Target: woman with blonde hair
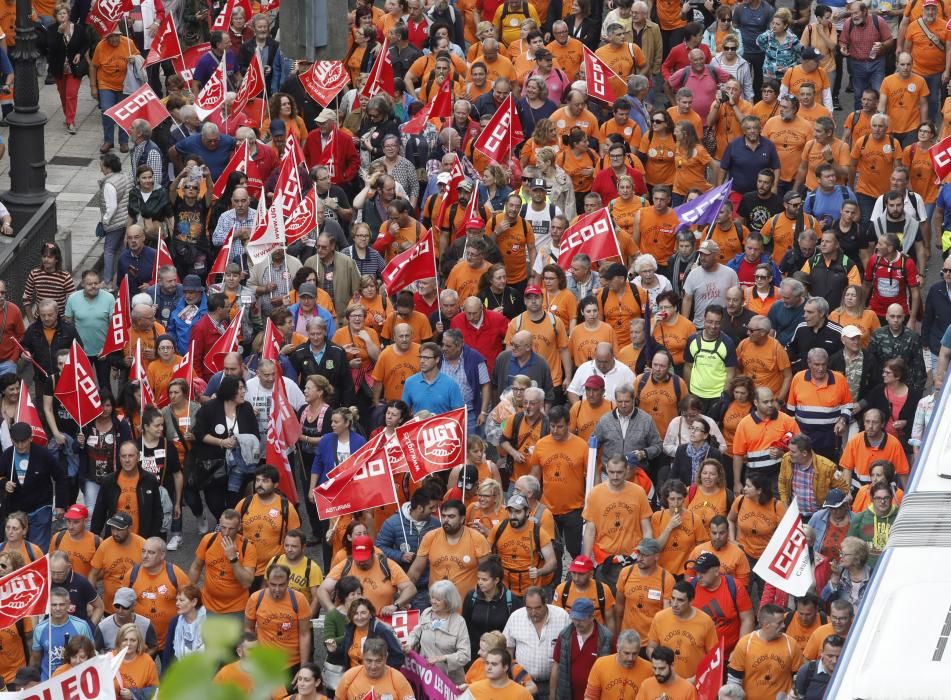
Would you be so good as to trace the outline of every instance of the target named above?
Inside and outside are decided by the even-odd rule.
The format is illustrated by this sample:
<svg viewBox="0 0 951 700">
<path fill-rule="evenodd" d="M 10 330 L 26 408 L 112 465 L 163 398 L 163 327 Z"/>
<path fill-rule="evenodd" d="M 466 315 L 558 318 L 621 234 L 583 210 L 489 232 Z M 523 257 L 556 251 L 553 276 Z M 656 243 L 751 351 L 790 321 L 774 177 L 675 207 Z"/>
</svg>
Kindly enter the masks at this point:
<svg viewBox="0 0 951 700">
<path fill-rule="evenodd" d="M 862 285 L 848 285 L 843 292 L 841 305 L 829 314 L 829 321 L 844 327 L 848 325 L 854 325 L 862 331 L 861 344 L 863 349 L 867 347 L 870 341 L 871 334 L 881 326 L 879 319 L 875 312 L 866 307 L 866 294 Z"/>
<path fill-rule="evenodd" d="M 122 626 L 119 630 L 116 637 L 116 653 L 123 649 L 126 653 L 118 670 L 118 674 L 122 679 L 121 687 L 116 695 L 124 700 L 132 700 L 136 698 L 145 697 L 145 691 L 159 688 L 159 679 L 157 667 L 152 657 L 148 654 L 144 636 L 134 622 Z"/>
<path fill-rule="evenodd" d="M 526 79 L 523 88 L 521 97 L 516 100 L 516 108 L 521 116 L 524 134 L 527 138 L 533 135 L 538 124 L 544 119 L 549 119 L 558 107 L 549 96 L 549 87 L 544 78 L 536 75 Z"/>
<path fill-rule="evenodd" d="M 379 334 L 387 317 L 389 304 L 388 299 L 385 295 L 380 293 L 380 282 L 376 276 L 365 274 L 360 277 L 359 295 L 355 297 L 354 303 L 358 303 L 363 306 L 366 311 L 366 326 Z"/>
<path fill-rule="evenodd" d="M 791 11 L 784 7 L 776 10 L 770 22 L 769 28 L 756 37 L 756 44 L 765 55 L 763 63 L 763 77 L 781 80 L 786 70 L 797 64 L 802 50 L 802 46 L 798 37 L 790 28 L 792 17 Z"/>
<path fill-rule="evenodd" d="M 694 125 L 687 121 L 681 121 L 674 127 L 674 137 L 676 144 L 674 164 L 675 168 L 672 190 L 672 205 L 677 206 L 685 202 L 688 191 L 696 189 L 703 193 L 711 188 L 710 182 L 707 177 L 707 168 L 710 164 L 717 168 L 717 163 L 701 143 Z"/>
<path fill-rule="evenodd" d="M 317 451 L 310 472 L 310 491 L 326 480 L 326 474 L 348 458 L 366 443 L 366 438 L 358 432 L 356 424 L 359 418 L 359 412 L 355 406 L 336 408 L 331 415 L 331 432 L 322 436 L 317 446 Z"/>
<path fill-rule="evenodd" d="M 488 537 L 498 524 L 507 518 L 507 512 L 503 500 L 503 492 L 501 483 L 492 479 L 487 479 L 481 483 L 477 491 L 477 502 L 468 507 L 466 517 L 466 523 L 481 534 Z"/>
<path fill-rule="evenodd" d="M 45 555 L 40 547 L 27 540 L 27 535 L 29 531 L 29 520 L 27 514 L 21 511 L 16 511 L 8 515 L 5 522 L 5 538 L 3 543 L 0 547 L 0 552 L 16 552 L 26 561 L 33 562 Z"/>
<path fill-rule="evenodd" d="M 536 151 L 535 156 L 539 174 L 546 182 L 549 202 L 560 208 L 567 219 L 572 222 L 577 213 L 573 182 L 566 172 L 555 163 L 559 148 L 550 146 L 544 146 Z"/>
<path fill-rule="evenodd" d="M 546 147 L 550 148 L 556 153 L 561 148 L 561 143 L 555 123 L 547 117 L 538 120 L 531 137 L 525 141 L 520 156 L 520 162 L 523 168 L 536 164 L 537 151 Z"/>
</svg>

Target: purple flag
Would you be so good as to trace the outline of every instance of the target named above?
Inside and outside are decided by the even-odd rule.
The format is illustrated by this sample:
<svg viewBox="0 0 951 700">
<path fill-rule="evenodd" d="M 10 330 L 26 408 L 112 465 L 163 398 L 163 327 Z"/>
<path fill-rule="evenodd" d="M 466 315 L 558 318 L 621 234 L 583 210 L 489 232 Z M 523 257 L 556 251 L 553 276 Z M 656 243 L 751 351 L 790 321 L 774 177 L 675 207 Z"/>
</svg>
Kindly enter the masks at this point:
<svg viewBox="0 0 951 700">
<path fill-rule="evenodd" d="M 712 224 L 716 219 L 717 215 L 723 204 L 729 197 L 732 190 L 732 178 L 719 186 L 712 189 L 691 201 L 674 208 L 681 224 L 679 228 L 683 228 L 695 225 L 704 226 Z"/>
</svg>

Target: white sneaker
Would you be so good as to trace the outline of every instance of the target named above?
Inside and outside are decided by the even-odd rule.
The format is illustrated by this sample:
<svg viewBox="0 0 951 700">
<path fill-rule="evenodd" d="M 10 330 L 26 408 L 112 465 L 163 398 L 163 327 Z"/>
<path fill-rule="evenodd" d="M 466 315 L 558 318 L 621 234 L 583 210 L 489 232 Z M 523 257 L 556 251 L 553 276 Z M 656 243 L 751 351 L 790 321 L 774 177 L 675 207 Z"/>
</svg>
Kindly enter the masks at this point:
<svg viewBox="0 0 951 700">
<path fill-rule="evenodd" d="M 182 536 L 176 533 L 172 535 L 167 544 L 167 551 L 176 551 L 182 543 Z"/>
<path fill-rule="evenodd" d="M 198 530 L 199 534 L 202 535 L 209 533 L 209 527 L 207 518 L 204 514 L 200 520 L 199 519 Z"/>
</svg>

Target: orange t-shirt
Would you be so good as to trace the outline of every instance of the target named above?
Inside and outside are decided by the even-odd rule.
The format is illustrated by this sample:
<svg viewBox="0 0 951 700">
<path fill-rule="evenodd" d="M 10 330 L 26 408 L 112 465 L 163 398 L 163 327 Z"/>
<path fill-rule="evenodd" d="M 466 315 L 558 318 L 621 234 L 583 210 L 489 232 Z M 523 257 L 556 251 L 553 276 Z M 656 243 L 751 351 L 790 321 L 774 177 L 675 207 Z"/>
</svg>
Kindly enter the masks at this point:
<svg viewBox="0 0 951 700">
<path fill-rule="evenodd" d="M 813 139 L 806 143 L 802 154 L 801 162 L 806 164 L 805 185 L 807 190 L 815 190 L 819 185 L 818 180 L 815 174 L 816 167 L 827 162 L 823 153 L 825 148 Z M 830 145 L 832 151 L 833 165 L 844 167 L 849 165 L 851 156 L 848 144 L 835 137 Z M 837 178 L 838 184 L 845 184 L 845 178 Z"/>
<path fill-rule="evenodd" d="M 111 46 L 107 40 L 100 41 L 93 54 L 91 63 L 96 69 L 96 88 L 118 92 L 122 92 L 127 70 L 129 56 L 141 55 L 133 42 L 121 35 L 117 47 Z"/>
<path fill-rule="evenodd" d="M 779 115 L 779 102 L 777 100 L 770 104 L 760 100 L 753 105 L 750 114 L 759 117 L 762 124 L 765 124 L 769 119 Z"/>
<path fill-rule="evenodd" d="M 380 338 L 387 340 L 392 340 L 393 336 L 393 328 L 400 323 L 407 323 L 411 328 L 411 341 L 414 343 L 421 343 L 430 339 L 433 335 L 433 331 L 428 319 L 423 313 L 415 310 L 412 311 L 409 319 L 404 319 L 398 316 L 394 309 L 387 316 L 380 333 Z"/>
<path fill-rule="evenodd" d="M 768 219 L 760 231 L 766 241 L 772 240 L 773 245 L 772 260 L 779 266 L 785 254 L 794 244 L 797 219 L 790 219 L 784 211 Z M 803 214 L 803 230 L 809 228 L 818 232 L 821 228 L 818 221 L 813 215 Z"/>
<path fill-rule="evenodd" d="M 209 612 L 220 613 L 243 612 L 249 595 L 248 589 L 241 585 L 233 574 L 232 567 L 226 556 L 218 533 L 209 533 L 202 538 L 195 554 L 195 559 L 204 563 L 206 573 L 202 590 L 204 604 Z M 240 565 L 256 571 L 257 563 L 257 552 L 254 544 L 239 534 L 235 540 L 235 546 Z"/>
<path fill-rule="evenodd" d="M 583 59 L 583 44 L 577 39 L 570 36 L 564 46 L 556 40 L 552 40 L 546 47 L 552 54 L 554 59 L 558 61 L 569 80 L 575 80 L 579 72 Z"/>
<path fill-rule="evenodd" d="M 510 345 L 512 337 L 519 331 L 527 331 L 531 333 L 533 338 L 533 350 L 548 364 L 552 377 L 553 386 L 560 387 L 564 379 L 564 369 L 561 362 L 560 349 L 568 349 L 568 337 L 563 322 L 556 316 L 547 312 L 538 323 L 529 318 L 527 311 L 509 323 L 504 342 L 506 346 Z"/>
<path fill-rule="evenodd" d="M 862 110 L 858 110 L 856 119 L 856 111 L 851 113 L 843 120 L 843 129 L 851 130 L 847 142 L 853 147 L 857 141 L 866 135 L 870 133 L 871 128 L 870 119 L 874 114 L 870 115 Z"/>
<path fill-rule="evenodd" d="M 449 544 L 446 534 L 440 527 L 425 534 L 418 549 L 418 556 L 426 556 L 431 583 L 438 580 L 451 580 L 463 598 L 476 588 L 476 570 L 479 562 L 490 553 L 491 549 L 485 537 L 472 528 L 463 527 L 460 541 L 454 545 Z"/>
<path fill-rule="evenodd" d="M 631 258 L 639 252 L 633 241 L 633 236 L 635 232 L 635 222 L 638 214 L 645 206 L 646 200 L 639 196 L 633 196 L 627 201 L 619 196 L 609 203 L 609 212 L 615 226 L 622 255 L 622 262 L 627 266 Z M 616 256 L 609 260 L 618 260 Z"/>
<path fill-rule="evenodd" d="M 863 349 L 867 347 L 870 341 L 871 335 L 874 331 L 881 327 L 881 323 L 873 310 L 869 309 L 865 309 L 859 318 L 838 309 L 830 311 L 829 320 L 843 327 L 847 325 L 854 325 L 862 331 L 861 343 Z"/>
<path fill-rule="evenodd" d="M 676 248 L 676 238 L 675 233 L 679 225 L 679 220 L 673 209 L 669 208 L 662 214 L 658 213 L 655 207 L 645 207 L 639 210 L 638 218 L 639 242 L 640 252 L 653 255 L 659 264 L 664 264 L 673 254 Z"/>
<path fill-rule="evenodd" d="M 501 507 L 497 510 L 493 512 L 485 511 L 477 501 L 472 503 L 467 507 L 466 520 L 467 524 L 479 522 L 486 531 L 490 532 L 495 529 L 501 521 L 507 519 L 508 515 L 507 509 Z"/>
<path fill-rule="evenodd" d="M 909 189 L 922 197 L 925 203 L 932 203 L 936 201 L 939 190 L 933 163 L 927 149 L 923 149 L 917 143 L 909 145 L 902 153 L 902 163 L 909 168 Z"/>
<path fill-rule="evenodd" d="M 159 677 L 155 662 L 149 654 L 139 653 L 133 661 L 124 659 L 118 670 L 124 688 L 131 690 L 151 688 L 159 688 Z"/>
<path fill-rule="evenodd" d="M 480 280 L 483 275 L 491 266 L 489 262 L 484 260 L 481 266 L 477 268 L 473 268 L 467 260 L 460 260 L 452 269 L 445 283 L 445 288 L 455 290 L 461 300 L 478 294 Z"/>
<path fill-rule="evenodd" d="M 659 184 L 672 184 L 676 168 L 675 161 L 675 142 L 672 134 L 661 135 L 648 133 L 643 136 L 638 150 L 647 156 L 645 167 L 645 179 L 648 186 L 653 186 Z"/>
<path fill-rule="evenodd" d="M 615 334 L 611 326 L 600 320 L 596 330 L 591 330 L 583 323 L 576 325 L 569 337 L 569 348 L 571 352 L 573 362 L 576 367 L 588 361 L 593 359 L 596 347 L 599 342 L 609 342 L 617 352 L 618 348 Z"/>
<path fill-rule="evenodd" d="M 688 499 L 685 503 L 687 510 L 695 514 L 701 521 L 705 528 L 709 528 L 709 523 L 712 518 L 718 515 L 725 516 L 728 511 L 726 506 L 727 500 L 727 494 L 725 488 L 721 488 L 712 495 L 706 495 L 698 487 L 693 490 L 693 498 L 688 494 Z"/>
<path fill-rule="evenodd" d="M 105 538 L 96 551 L 91 561 L 91 566 L 100 572 L 103 585 L 103 600 L 106 612 L 110 614 L 114 613 L 113 600 L 115 592 L 121 587 L 128 571 L 135 565 L 142 562 L 142 550 L 145 540 L 137 534 L 130 532 L 128 537 L 122 545 L 118 543 L 111 537 Z"/>
<path fill-rule="evenodd" d="M 395 345 L 388 346 L 381 352 L 371 374 L 374 380 L 378 382 L 383 382 L 383 397 L 385 401 L 401 399 L 404 385 L 406 379 L 419 371 L 419 344 L 414 342 L 405 353 L 399 352 Z"/>
<path fill-rule="evenodd" d="M 645 383 L 641 374 L 636 380 L 634 385 L 635 393 L 639 408 L 651 416 L 660 435 L 666 434 L 669 424 L 679 413 L 679 398 L 684 397 L 689 393 L 684 381 L 679 377 L 673 374 L 667 381 L 657 382 L 650 376 Z M 645 374 L 650 375 L 650 370 L 645 370 Z"/>
<path fill-rule="evenodd" d="M 676 579 L 672 574 L 658 566 L 653 574 L 643 576 L 635 563 L 621 570 L 617 582 L 618 591 L 624 593 L 624 606 L 622 623 L 620 629 L 636 629 L 643 639 L 646 639 L 655 615 L 661 611 L 670 600 Z"/>
<path fill-rule="evenodd" d="M 579 437 L 569 434 L 565 440 L 559 441 L 550 435 L 540 439 L 528 461 L 531 469 L 538 472 L 537 476 L 543 484 L 541 500 L 555 515 L 564 515 L 573 510 L 581 509 L 584 505 L 585 477 L 588 452 L 587 443 Z"/>
<path fill-rule="evenodd" d="M 13 682 L 19 669 L 29 665 L 30 651 L 24 651 L 24 642 L 15 623 L 0 630 L 0 653 L 0 677 L 8 684 Z M 23 619 L 24 634 L 30 634 L 34 626 L 32 617 L 28 616 Z"/>
<path fill-rule="evenodd" d="M 597 423 L 601 416 L 613 409 L 614 403 L 603 399 L 599 406 L 594 407 L 583 397 L 570 408 L 569 419 L 571 432 L 587 442 L 591 436 Z"/>
<path fill-rule="evenodd" d="M 890 178 L 895 164 L 901 160 L 900 142 L 888 135 L 880 141 L 875 140 L 870 133 L 858 139 L 853 137 L 853 145 L 851 157 L 856 163 L 857 180 L 855 190 L 857 194 L 862 194 L 876 198 L 890 190 Z"/>
<path fill-rule="evenodd" d="M 561 320 L 566 330 L 568 329 L 572 321 L 576 320 L 577 312 L 577 300 L 573 293 L 567 289 L 562 289 L 553 294 L 549 293 L 543 286 L 543 306 L 546 310 L 554 315 Z"/>
<path fill-rule="evenodd" d="M 498 247 L 506 270 L 509 284 L 520 283 L 528 278 L 528 247 L 535 247 L 535 238 L 533 228 L 526 223 L 521 217 L 517 217 L 514 223 L 504 232 L 496 232 L 496 230 L 506 216 L 503 211 L 494 215 L 488 223 L 487 231 Z"/>
<path fill-rule="evenodd" d="M 817 67 L 815 71 L 807 72 L 803 69 L 801 65 L 796 65 L 785 71 L 782 80 L 782 84 L 786 86 L 789 93 L 794 95 L 798 95 L 799 89 L 804 82 L 812 82 L 815 86 L 816 96 L 821 99 L 823 90 L 831 87 L 827 72 L 821 67 Z"/>
<path fill-rule="evenodd" d="M 70 557 L 71 565 L 74 571 L 87 578 L 92 568 L 92 561 L 97 549 L 97 545 L 101 543 L 100 539 L 91 532 L 85 531 L 78 541 L 74 540 L 68 532 L 63 531 L 61 536 L 58 532 L 52 539 L 49 548 L 50 553 L 57 551 L 65 551 Z"/>
<path fill-rule="evenodd" d="M 135 582 L 130 584 L 131 569 L 124 575 L 123 586 L 134 588 L 138 601 L 137 612 L 149 618 L 155 629 L 159 647 L 164 645 L 167 631 L 171 621 L 177 614 L 175 603 L 178 590 L 189 583 L 188 575 L 178 565 L 171 565 L 177 583 L 177 587 L 169 577 L 164 564 L 157 573 L 153 574 L 146 570 L 144 566 L 139 568 Z"/>
<path fill-rule="evenodd" d="M 687 20 L 682 17 L 682 5 L 676 0 L 657 0 L 654 7 L 656 11 L 659 26 L 664 31 L 669 31 L 681 28 L 687 24 Z"/>
<path fill-rule="evenodd" d="M 831 623 L 826 623 L 816 628 L 810 636 L 808 641 L 804 649 L 803 654 L 806 660 L 815 660 L 819 658 L 824 640 L 829 636 L 835 634 L 835 632 Z"/>
<path fill-rule="evenodd" d="M 517 529 L 508 524 L 500 534 L 498 526 L 488 539 L 498 554 L 504 569 L 503 582 L 515 594 L 521 596 L 528 587 L 535 585 L 547 585 L 552 578 L 551 574 L 532 580 L 528 572 L 530 567 L 541 567 L 544 562 L 541 550 L 551 543 L 552 538 L 545 528 L 539 528 L 539 539 L 537 548 L 534 536 L 534 522 L 528 521 L 522 528 Z"/>
<path fill-rule="evenodd" d="M 567 582 L 560 583 L 556 588 L 552 599 L 552 603 L 570 613 L 573 605 L 576 600 L 583 598 L 590 600 L 595 606 L 594 619 L 601 624 L 606 624 L 601 611 L 601 607 L 598 597 L 597 585 L 592 580 L 586 589 L 580 589 L 572 582 L 568 589 L 567 596 L 565 592 Z M 605 613 L 613 609 L 615 602 L 615 597 L 609 586 L 604 585 L 602 589 Z"/>
<path fill-rule="evenodd" d="M 752 287 L 744 287 L 744 298 L 746 307 L 755 315 L 761 315 L 766 316 L 772 306 L 779 298 L 779 288 L 771 285 L 771 288 L 765 297 L 760 296 L 760 293 Z"/>
<path fill-rule="evenodd" d="M 914 74 L 921 76 L 943 73 L 945 66 L 945 51 L 937 48 L 928 37 L 919 24 L 917 19 L 908 24 L 905 36 L 905 51 L 909 52 L 913 58 L 912 70 Z M 930 33 L 938 38 L 945 46 L 949 38 L 949 33 L 946 27 L 947 16 L 941 16 L 931 25 L 926 25 Z"/>
<path fill-rule="evenodd" d="M 636 151 L 643 137 L 643 134 L 640 127 L 637 123 L 630 119 L 623 125 L 618 124 L 617 120 L 613 118 L 604 123 L 599 130 L 601 143 L 606 143 L 607 137 L 613 134 L 620 134 L 628 144 L 632 153 Z"/>
<path fill-rule="evenodd" d="M 504 422 L 502 432 L 502 438 L 526 457 L 525 463 L 514 463 L 512 478 L 517 479 L 528 474 L 530 470 L 530 455 L 541 436 L 541 432 L 544 422 L 541 418 L 533 424 L 523 416 L 519 423 L 518 435 L 512 435 L 515 422 L 514 416 Z"/>
<path fill-rule="evenodd" d="M 415 696 L 412 688 L 404 676 L 398 671 L 392 668 L 386 667 L 382 678 L 374 680 L 368 678 L 362 665 L 347 670 L 336 689 L 336 699 L 341 700 L 363 700 L 368 697 L 386 697 L 395 700 L 412 700 Z"/>
<path fill-rule="evenodd" d="M 255 629 L 259 640 L 263 645 L 275 647 L 284 650 L 288 655 L 288 666 L 298 665 L 301 660 L 299 642 L 300 622 L 310 622 L 310 607 L 305 597 L 297 591 L 287 590 L 286 595 L 280 600 L 276 600 L 266 591 L 259 591 L 249 598 L 244 611 L 246 620 L 255 623 Z M 296 612 L 290 597 L 296 598 Z"/>
<path fill-rule="evenodd" d="M 651 510 L 646 493 L 642 487 L 634 483 L 626 482 L 620 492 L 613 492 L 607 483 L 598 484 L 591 490 L 582 515 L 585 520 L 593 524 L 595 528 L 595 557 L 600 563 L 608 555 L 633 553 L 643 537 L 642 522 L 651 517 Z"/>
<path fill-rule="evenodd" d="M 705 655 L 717 645 L 718 639 L 715 623 L 709 615 L 701 610 L 693 608 L 694 614 L 688 621 L 677 617 L 672 609 L 668 608 L 657 613 L 653 618 L 648 636 L 649 641 L 672 648 L 676 654 L 674 669 L 680 677 L 687 678 L 694 676 L 698 665 Z"/>
<path fill-rule="evenodd" d="M 598 48 L 595 53 L 600 58 L 619 76 L 630 76 L 643 69 L 647 63 L 646 57 L 641 49 L 637 44 L 624 42 L 618 48 L 609 43 Z M 624 81 L 613 76 L 609 82 L 615 94 L 622 95 L 626 93 L 627 86 Z"/>
<path fill-rule="evenodd" d="M 586 692 L 586 698 L 591 693 L 600 700 L 633 700 L 644 682 L 654 676 L 650 662 L 638 657 L 630 670 L 623 667 L 617 662 L 617 655 L 612 655 L 599 658 L 595 661 L 588 677 L 588 688 Z"/>
<path fill-rule="evenodd" d="M 573 148 L 564 148 L 559 151 L 556 157 L 556 162 L 571 179 L 575 192 L 589 192 L 593 183 L 594 175 L 598 160 L 597 155 L 592 149 L 586 148 L 578 155 Z M 583 170 L 592 169 L 592 173 L 588 175 L 583 174 Z"/>
<path fill-rule="evenodd" d="M 363 586 L 365 596 L 376 606 L 377 610 L 393 603 L 397 595 L 397 587 L 403 583 L 409 581 L 404 571 L 397 562 L 390 559 L 385 560 L 390 572 L 390 578 L 386 579 L 379 562 L 378 558 L 374 557 L 370 568 L 366 570 L 362 569 L 354 562 L 347 574 L 359 579 Z M 331 568 L 326 577 L 339 581 L 343 575 L 343 570 L 346 566 L 346 560 Z"/>
<path fill-rule="evenodd" d="M 353 345 L 355 350 L 346 350 L 348 361 L 359 358 L 362 362 L 362 367 L 365 369 L 371 367 L 372 363 L 367 347 L 366 341 L 352 332 L 348 325 L 344 325 L 337 330 L 332 339 L 333 343 L 342 347 Z M 380 339 L 376 331 L 369 327 L 365 328 L 371 340 L 379 349 L 380 345 Z"/>
<path fill-rule="evenodd" d="M 660 554 L 658 562 L 664 569 L 677 575 L 684 574 L 684 564 L 687 559 L 687 554 L 696 544 L 709 540 L 709 536 L 701 518 L 689 509 L 681 513 L 682 523 L 671 531 L 667 542 Z M 672 516 L 668 510 L 664 509 L 653 513 L 651 519 L 652 533 L 662 533 L 670 522 Z"/>
<path fill-rule="evenodd" d="M 803 625 L 798 614 L 793 614 L 790 622 L 784 632 L 792 637 L 797 643 L 801 649 L 806 649 L 810 638 L 814 632 L 822 626 L 821 618 L 817 613 L 812 624 L 807 627 Z"/>
<path fill-rule="evenodd" d="M 653 339 L 668 350 L 671 354 L 675 365 L 680 365 L 684 363 L 684 352 L 690 337 L 698 331 L 693 323 L 680 313 L 672 323 L 665 320 L 660 320 L 655 324 L 652 334 Z M 666 425 L 662 433 L 666 430 Z"/>
<path fill-rule="evenodd" d="M 897 73 L 893 73 L 883 80 L 880 87 L 880 94 L 886 98 L 886 112 L 889 117 L 889 129 L 892 134 L 899 134 L 915 130 L 921 122 L 921 118 L 919 106 L 920 100 L 927 97 L 930 92 L 927 84 L 922 77 L 913 73 L 907 79 L 903 78 Z"/>
<path fill-rule="evenodd" d="M 677 106 L 673 105 L 666 110 L 673 121 L 675 126 L 682 121 L 688 121 L 694 128 L 699 139 L 703 133 L 704 122 L 696 111 L 692 109 L 685 114 L 680 112 Z"/>
<path fill-rule="evenodd" d="M 744 673 L 743 687 L 746 691 L 747 700 L 773 700 L 779 693 L 787 693 L 792 686 L 793 675 L 805 660 L 796 640 L 785 634 L 769 642 L 762 639 L 759 632 L 753 632 L 740 639 L 729 659 L 729 667 Z"/>
<path fill-rule="evenodd" d="M 275 495 L 269 503 L 264 503 L 259 496 L 252 496 L 246 511 L 242 518 L 242 532 L 256 547 L 256 563 L 255 576 L 263 575 L 268 561 L 273 557 L 283 553 L 283 533 L 300 527 L 300 519 L 292 503 L 287 506 L 287 523 L 283 519 L 281 497 Z M 246 499 L 242 499 L 234 508 L 243 514 Z"/>
<path fill-rule="evenodd" d="M 786 510 L 785 504 L 775 499 L 763 505 L 752 499 L 741 496 L 734 501 L 731 512 L 736 518 L 737 543 L 746 554 L 753 559 L 758 559 L 762 554 Z"/>
<path fill-rule="evenodd" d="M 750 567 L 747 557 L 739 547 L 728 540 L 722 549 L 716 551 L 709 542 L 698 544 L 689 555 L 688 560 L 695 560 L 701 553 L 710 552 L 716 555 L 721 563 L 721 574 L 732 576 L 739 586 L 747 587 L 750 574 Z"/>
<path fill-rule="evenodd" d="M 603 302 L 604 293 L 599 291 L 596 297 L 603 320 L 612 326 L 619 345 L 623 348 L 631 344 L 630 331 L 631 321 L 635 318 L 643 317 L 643 310 L 647 303 L 646 294 L 642 289 L 635 287 L 633 291 L 629 285 L 622 293 L 620 298 L 613 290 L 609 290 Z"/>
<path fill-rule="evenodd" d="M 404 227 L 400 227 L 392 237 L 392 243 L 384 250 L 384 256 L 388 262 L 397 254 L 412 245 L 418 242 L 419 238 L 425 233 L 420 222 L 415 219 L 411 218 L 409 224 Z M 391 221 L 388 219 L 383 221 L 380 227 L 379 234 L 390 236 L 389 229 Z"/>
<path fill-rule="evenodd" d="M 119 470 L 116 475 L 117 485 L 120 491 L 116 507 L 116 511 L 124 511 L 130 514 L 132 519 L 131 531 L 137 533 L 139 532 L 140 519 L 138 510 L 137 487 L 139 479 L 138 472 L 134 472 L 130 477 L 124 470 Z"/>
<path fill-rule="evenodd" d="M 486 66 L 487 83 L 492 84 L 497 78 L 502 77 L 506 78 L 513 82 L 516 81 L 517 75 L 515 67 L 512 61 L 506 56 L 499 54 L 494 61 L 489 62 L 484 55 L 479 58 Z"/>
<path fill-rule="evenodd" d="M 773 338 L 767 337 L 765 343 L 761 346 L 754 343 L 748 338 L 741 341 L 736 350 L 739 371 L 751 377 L 755 386 L 766 386 L 777 396 L 783 382 L 783 371 L 791 368 L 791 364 L 785 348 Z"/>
<path fill-rule="evenodd" d="M 733 440 L 740 421 L 752 412 L 752 403 L 740 404 L 736 401 L 732 401 L 725 412 L 721 421 L 722 425 L 722 433 L 727 446 L 725 455 L 732 458 L 733 454 Z"/>
<path fill-rule="evenodd" d="M 588 138 L 593 138 L 597 140 L 598 136 L 599 123 L 595 115 L 586 108 L 576 117 L 570 113 L 567 106 L 562 106 L 553 113 L 550 119 L 555 125 L 560 137 L 567 135 L 572 129 L 576 127 L 582 130 Z"/>
<path fill-rule="evenodd" d="M 814 128 L 811 122 L 799 116 L 788 122 L 778 115 L 768 119 L 763 128 L 763 136 L 774 142 L 780 161 L 780 180 L 788 182 L 794 180 L 801 161 L 801 157 L 805 144 L 814 137 Z"/>
<path fill-rule="evenodd" d="M 721 159 L 728 144 L 735 139 L 743 136 L 741 121 L 742 117 L 738 117 L 735 110 L 731 107 L 722 106 L 719 111 L 719 115 L 715 125 L 715 131 L 717 147 L 713 155 L 717 160 Z M 752 111 L 752 104 L 742 98 L 737 101 L 736 107 L 744 117 Z M 702 137 L 702 131 L 697 135 Z"/>
</svg>

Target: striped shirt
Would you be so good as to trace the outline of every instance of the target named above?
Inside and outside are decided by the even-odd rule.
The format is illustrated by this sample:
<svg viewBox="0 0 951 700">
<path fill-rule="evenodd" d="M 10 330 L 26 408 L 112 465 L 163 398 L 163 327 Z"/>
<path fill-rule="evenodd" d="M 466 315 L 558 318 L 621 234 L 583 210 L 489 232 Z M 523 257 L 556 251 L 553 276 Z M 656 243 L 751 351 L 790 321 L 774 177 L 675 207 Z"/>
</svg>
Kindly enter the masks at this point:
<svg viewBox="0 0 951 700">
<path fill-rule="evenodd" d="M 63 316 L 65 312 L 65 306 L 68 296 L 76 290 L 75 282 L 69 272 L 61 270 L 50 273 L 45 272 L 40 266 L 31 270 L 27 278 L 23 296 L 23 303 L 24 307 L 44 299 L 51 299 L 56 301 L 58 306 L 58 315 Z M 34 315 L 31 321 L 37 318 L 34 308 Z"/>
<path fill-rule="evenodd" d="M 822 450 L 834 448 L 835 444 L 834 426 L 841 417 L 848 422 L 851 416 L 852 396 L 844 376 L 840 372 L 828 371 L 824 382 L 820 384 L 813 380 L 811 370 L 803 370 L 794 375 L 790 388 L 787 401 L 787 408 L 794 416 L 802 432 L 811 436 L 815 449 Z"/>
</svg>

